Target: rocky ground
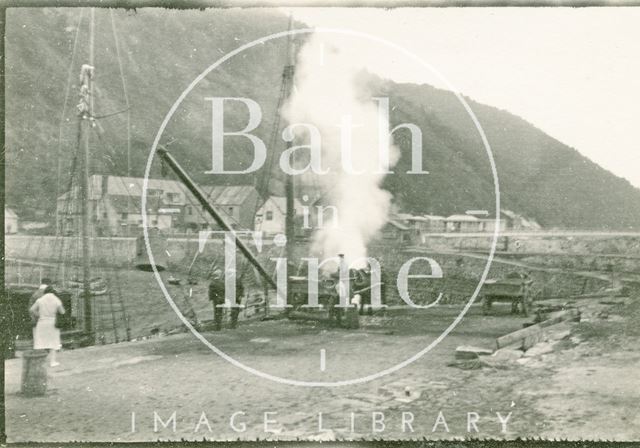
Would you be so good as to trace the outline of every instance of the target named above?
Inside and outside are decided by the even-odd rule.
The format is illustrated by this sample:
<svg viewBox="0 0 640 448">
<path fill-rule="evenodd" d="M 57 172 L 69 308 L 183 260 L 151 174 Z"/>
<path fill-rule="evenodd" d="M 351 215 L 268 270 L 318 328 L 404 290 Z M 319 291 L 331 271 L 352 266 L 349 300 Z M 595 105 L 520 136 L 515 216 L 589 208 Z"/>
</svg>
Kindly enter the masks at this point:
<svg viewBox="0 0 640 448">
<path fill-rule="evenodd" d="M 330 388 L 292 386 L 271 381 L 231 365 L 188 333 L 63 352 L 60 356 L 61 366 L 49 371 L 49 390 L 45 397 L 27 398 L 20 394 L 21 358 L 6 361 L 7 434 L 10 442 L 89 440 L 147 441 L 161 439 L 367 439 L 528 437 L 631 440 L 640 438 L 640 416 L 637 412 L 640 358 L 638 321 L 640 308 L 637 298 L 603 304 L 600 298 L 579 303 L 584 315 L 582 323 L 564 324 L 549 341 L 537 344 L 526 353 L 486 357 L 488 362 L 458 363 L 453 355 L 457 346 L 470 344 L 492 349 L 495 338 L 518 329 L 529 319 L 508 315 L 508 309 L 498 307 L 492 316 L 483 316 L 475 305 L 456 329 L 425 356 L 398 371 L 366 383 Z M 284 321 L 247 322 L 238 329 L 205 334 L 206 339 L 239 361 L 269 374 L 306 381 L 336 381 L 369 375 L 407 359 L 437 338 L 456 316 L 460 308 L 446 306 L 425 311 L 366 318 L 362 329 L 349 331 L 308 323 Z M 320 363 L 320 350 L 326 353 L 325 370 Z"/>
</svg>

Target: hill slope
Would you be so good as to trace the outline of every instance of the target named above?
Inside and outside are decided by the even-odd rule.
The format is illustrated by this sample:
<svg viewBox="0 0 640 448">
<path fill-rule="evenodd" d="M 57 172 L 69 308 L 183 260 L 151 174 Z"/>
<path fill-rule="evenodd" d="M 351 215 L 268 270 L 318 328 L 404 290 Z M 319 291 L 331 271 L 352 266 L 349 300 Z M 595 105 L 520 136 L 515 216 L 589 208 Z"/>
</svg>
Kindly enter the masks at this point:
<svg viewBox="0 0 640 448">
<path fill-rule="evenodd" d="M 549 136 L 521 118 L 504 111 L 466 99 L 479 121 L 491 146 L 499 179 L 502 207 L 518 211 L 534 218 L 545 227 L 604 229 L 640 229 L 640 191 L 626 180 L 614 175 L 583 156 L 575 150 Z M 477 208 L 477 204 L 491 204 L 493 187 L 488 162 L 479 134 L 453 94 L 427 86 L 403 85 L 380 81 L 378 85 L 381 93 L 397 97 L 402 121 L 411 121 L 423 128 L 429 175 L 411 178 L 395 176 L 388 179 L 390 190 L 401 192 L 405 205 L 416 210 L 425 205 L 424 191 L 433 192 L 432 196 L 440 198 L 426 209 L 443 214 L 458 212 L 464 207 Z M 455 183 L 448 179 L 452 172 L 457 174 Z M 400 163 L 408 167 L 409 159 L 403 158 Z"/>
<path fill-rule="evenodd" d="M 15 9 L 8 11 L 7 30 L 6 91 L 7 203 L 27 218 L 33 210 L 54 210 L 56 191 L 63 191 L 75 143 L 75 110 L 79 64 L 87 62 L 88 22 L 85 12 L 73 63 L 67 105 L 63 107 L 79 10 Z M 287 29 L 287 18 L 274 11 L 228 9 L 208 12 L 142 9 L 137 12 L 114 11 L 127 90 L 131 106 L 131 174 L 141 176 L 149 148 L 166 112 L 190 81 L 219 57 L 249 41 Z M 640 191 L 514 115 L 469 100 L 492 146 L 498 172 L 503 207 L 534 218 L 547 227 L 614 229 L 640 229 Z M 422 176 L 403 174 L 410 165 L 407 134 L 398 133 L 397 140 L 404 152 L 395 173 L 384 182 L 405 211 L 451 214 L 471 208 L 493 209 L 493 182 L 487 158 L 475 128 L 452 94 L 427 86 L 399 84 L 369 76 L 365 79 L 375 94 L 389 96 L 394 109 L 391 115 L 392 124 L 411 121 L 423 129 L 425 164 L 431 174 Z M 270 141 L 284 58 L 284 39 L 278 39 L 250 49 L 210 74 L 185 100 L 168 127 L 165 140 L 173 139 L 172 151 L 201 183 L 247 183 L 247 176 L 208 176 L 203 173 L 210 165 L 210 111 L 204 98 L 212 96 L 246 96 L 260 102 L 264 119 L 255 133 L 266 141 Z M 96 100 L 98 116 L 122 110 L 125 104 L 108 10 L 96 11 Z M 102 119 L 92 147 L 93 172 L 127 173 L 125 114 Z M 246 142 L 237 141 L 225 160 L 229 167 L 241 167 L 249 161 L 250 151 Z M 243 127 L 246 119 L 243 109 L 231 109 L 228 121 L 235 128 Z M 58 157 L 58 133 L 63 139 Z M 58 181 L 57 170 L 59 160 L 62 181 Z"/>
</svg>

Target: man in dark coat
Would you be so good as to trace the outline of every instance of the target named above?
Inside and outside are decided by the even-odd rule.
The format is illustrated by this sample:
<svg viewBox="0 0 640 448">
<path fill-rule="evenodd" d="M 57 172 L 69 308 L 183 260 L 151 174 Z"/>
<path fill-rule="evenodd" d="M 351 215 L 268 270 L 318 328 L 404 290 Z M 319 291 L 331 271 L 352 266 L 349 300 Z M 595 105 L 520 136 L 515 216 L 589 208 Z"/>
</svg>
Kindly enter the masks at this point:
<svg viewBox="0 0 640 448">
<path fill-rule="evenodd" d="M 236 301 L 237 305 L 241 305 L 244 294 L 244 287 L 242 279 L 244 271 L 236 274 Z M 240 311 L 240 307 L 231 308 L 230 315 L 230 325 L 233 330 L 237 327 L 238 318 Z"/>
<path fill-rule="evenodd" d="M 225 304 L 225 280 L 224 276 L 220 270 L 216 269 L 212 275 L 212 279 L 209 286 L 209 298 L 212 302 L 214 313 L 214 331 L 220 331 L 222 327 L 222 322 L 225 308 L 217 306 Z M 236 303 L 240 306 L 244 293 L 244 287 L 241 274 L 236 275 L 236 276 Z M 238 318 L 240 311 L 240 307 L 233 307 L 230 311 L 230 327 L 233 329 L 237 328 Z M 231 274 L 232 270 L 227 273 Z"/>
<path fill-rule="evenodd" d="M 212 275 L 212 279 L 209 285 L 209 289 L 208 293 L 209 299 L 212 302 L 214 319 L 214 331 L 219 331 L 221 330 L 224 308 L 218 307 L 218 305 L 223 305 L 225 301 L 225 291 L 224 278 L 220 270 L 216 269 Z"/>
</svg>

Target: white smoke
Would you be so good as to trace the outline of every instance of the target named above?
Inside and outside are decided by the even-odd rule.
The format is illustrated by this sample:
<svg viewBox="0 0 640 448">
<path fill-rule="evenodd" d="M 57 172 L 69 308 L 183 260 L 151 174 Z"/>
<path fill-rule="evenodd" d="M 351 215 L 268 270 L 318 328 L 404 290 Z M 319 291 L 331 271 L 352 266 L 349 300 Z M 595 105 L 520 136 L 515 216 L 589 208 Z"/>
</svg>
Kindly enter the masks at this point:
<svg viewBox="0 0 640 448">
<path fill-rule="evenodd" d="M 335 256 L 343 252 L 348 263 L 367 255 L 367 244 L 387 222 L 392 196 L 380 187 L 385 175 L 379 172 L 379 162 L 378 105 L 367 88 L 360 83 L 367 62 L 359 57 L 356 45 L 349 45 L 341 38 L 315 34 L 300 49 L 295 69 L 295 86 L 282 112 L 289 123 L 310 123 L 320 130 L 322 141 L 322 167 L 330 173 L 322 175 L 304 176 L 304 182 L 319 187 L 322 205 L 334 205 L 338 211 L 338 226 L 333 228 L 330 218 L 323 228 L 314 231 L 312 250 L 314 255 L 322 258 Z M 362 174 L 354 174 L 345 169 L 342 148 L 343 144 L 340 125 L 344 116 L 350 116 L 355 128 L 352 135 L 351 162 L 353 169 Z M 399 150 L 387 138 L 390 168 L 396 163 L 399 157 Z M 309 132 L 303 131 L 296 135 L 301 142 L 309 142 Z"/>
</svg>

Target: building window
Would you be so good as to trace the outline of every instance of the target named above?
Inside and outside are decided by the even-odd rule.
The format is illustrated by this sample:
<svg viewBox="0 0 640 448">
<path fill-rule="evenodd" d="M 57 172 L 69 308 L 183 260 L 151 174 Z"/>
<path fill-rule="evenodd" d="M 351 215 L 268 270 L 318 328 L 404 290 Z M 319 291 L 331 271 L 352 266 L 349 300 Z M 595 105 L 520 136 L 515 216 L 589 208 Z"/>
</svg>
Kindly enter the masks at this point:
<svg viewBox="0 0 640 448">
<path fill-rule="evenodd" d="M 232 207 L 228 207 L 228 213 L 230 216 L 233 215 L 234 208 Z"/>
<path fill-rule="evenodd" d="M 128 214 L 126 213 L 121 213 L 121 218 L 122 220 L 126 220 L 128 216 Z"/>
<path fill-rule="evenodd" d="M 104 211 L 103 214 L 103 218 L 106 219 L 108 218 L 108 215 L 106 211 Z"/>
<path fill-rule="evenodd" d="M 272 221 L 273 219 L 273 211 L 267 211 L 266 214 L 266 220 L 268 221 Z"/>
<path fill-rule="evenodd" d="M 187 206 L 186 208 L 187 210 L 187 214 L 191 216 L 193 214 L 193 210 L 191 206 Z"/>
</svg>

